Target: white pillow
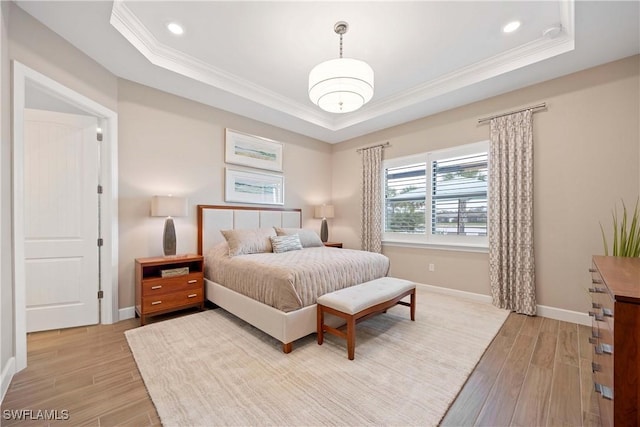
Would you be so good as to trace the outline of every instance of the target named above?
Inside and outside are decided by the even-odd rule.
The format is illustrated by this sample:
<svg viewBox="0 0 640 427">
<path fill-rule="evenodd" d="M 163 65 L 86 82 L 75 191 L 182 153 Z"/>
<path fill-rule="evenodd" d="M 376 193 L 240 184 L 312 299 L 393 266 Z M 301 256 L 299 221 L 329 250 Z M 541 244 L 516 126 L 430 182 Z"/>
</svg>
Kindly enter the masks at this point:
<svg viewBox="0 0 640 427">
<path fill-rule="evenodd" d="M 302 245 L 298 234 L 294 234 L 292 235 L 279 236 L 275 236 L 270 237 L 274 253 L 280 253 L 302 249 Z"/>
<path fill-rule="evenodd" d="M 320 247 L 325 246 L 316 232 L 312 230 L 299 228 L 286 228 L 274 227 L 277 234 L 279 236 L 291 235 L 298 234 L 300 240 L 303 248 L 316 247 Z"/>
<path fill-rule="evenodd" d="M 247 254 L 271 252 L 273 251 L 270 237 L 276 236 L 275 231 L 271 228 L 263 228 L 261 229 L 247 229 L 221 230 L 221 232 L 225 238 L 229 246 L 229 255 L 232 256 Z"/>
</svg>

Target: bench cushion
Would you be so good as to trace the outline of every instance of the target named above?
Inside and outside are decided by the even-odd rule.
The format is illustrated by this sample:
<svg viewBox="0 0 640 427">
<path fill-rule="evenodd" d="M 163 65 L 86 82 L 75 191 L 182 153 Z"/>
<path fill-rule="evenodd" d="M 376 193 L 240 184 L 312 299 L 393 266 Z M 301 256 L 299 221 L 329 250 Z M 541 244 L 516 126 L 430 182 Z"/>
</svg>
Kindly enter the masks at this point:
<svg viewBox="0 0 640 427">
<path fill-rule="evenodd" d="M 389 277 L 384 277 L 323 295 L 317 299 L 317 303 L 334 309 L 346 314 L 355 314 L 375 305 L 391 300 L 405 292 L 415 288 L 415 283 L 407 280 Z"/>
</svg>

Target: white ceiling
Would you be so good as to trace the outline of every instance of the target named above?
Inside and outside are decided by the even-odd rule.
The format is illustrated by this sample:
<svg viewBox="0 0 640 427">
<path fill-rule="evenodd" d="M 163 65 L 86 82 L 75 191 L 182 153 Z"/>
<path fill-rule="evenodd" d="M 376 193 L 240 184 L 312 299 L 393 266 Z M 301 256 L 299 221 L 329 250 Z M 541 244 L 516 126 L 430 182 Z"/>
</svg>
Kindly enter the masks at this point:
<svg viewBox="0 0 640 427">
<path fill-rule="evenodd" d="M 338 142 L 603 63 L 640 53 L 640 2 L 574 1 L 381 1 L 369 2 L 255 1 L 120 1 L 15 1 L 23 9 L 118 76 L 331 143 Z M 332 27 L 340 19 L 349 22 L 349 31 L 344 37 L 344 56 L 365 60 L 375 71 L 375 91 L 373 99 L 360 110 L 345 114 L 327 114 L 311 103 L 307 95 L 309 71 L 318 63 L 339 56 L 339 39 Z M 500 28 L 513 19 L 523 22 L 519 31 L 504 35 Z M 185 34 L 175 37 L 165 29 L 172 20 L 185 27 Z M 563 29 L 557 37 L 544 37 L 543 31 L 558 24 Z"/>
</svg>

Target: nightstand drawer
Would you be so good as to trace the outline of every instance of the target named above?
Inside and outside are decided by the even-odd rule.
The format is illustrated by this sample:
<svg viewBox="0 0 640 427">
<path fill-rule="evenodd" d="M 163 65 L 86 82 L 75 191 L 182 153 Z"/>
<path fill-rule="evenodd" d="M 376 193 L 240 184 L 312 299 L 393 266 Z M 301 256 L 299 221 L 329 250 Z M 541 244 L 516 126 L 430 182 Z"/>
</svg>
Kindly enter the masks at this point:
<svg viewBox="0 0 640 427">
<path fill-rule="evenodd" d="M 139 258 L 135 260 L 136 267 L 135 272 L 135 309 L 141 320 L 141 325 L 145 325 L 149 316 L 166 313 L 171 311 L 198 306 L 200 310 L 204 308 L 204 258 L 200 255 L 181 255 L 173 257 L 161 257 Z M 169 277 L 162 277 L 163 270 L 188 269 L 189 274 Z"/>
<path fill-rule="evenodd" d="M 142 306 L 144 312 L 149 313 L 160 311 L 169 310 L 178 307 L 184 307 L 191 304 L 201 304 L 204 300 L 204 293 L 202 288 L 192 290 L 187 290 L 147 297 L 143 297 Z"/>
<path fill-rule="evenodd" d="M 142 297 L 166 293 L 176 292 L 190 289 L 194 289 L 202 287 L 204 282 L 202 273 L 193 273 L 187 275 L 168 278 L 156 278 L 143 280 L 142 285 Z"/>
</svg>

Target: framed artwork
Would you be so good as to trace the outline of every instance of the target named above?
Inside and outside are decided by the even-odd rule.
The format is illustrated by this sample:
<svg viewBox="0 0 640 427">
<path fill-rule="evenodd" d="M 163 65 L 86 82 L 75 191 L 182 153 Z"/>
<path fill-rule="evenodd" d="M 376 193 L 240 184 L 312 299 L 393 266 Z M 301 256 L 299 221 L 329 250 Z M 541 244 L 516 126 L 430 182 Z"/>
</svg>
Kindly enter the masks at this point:
<svg viewBox="0 0 640 427">
<path fill-rule="evenodd" d="M 279 142 L 231 130 L 227 128 L 225 131 L 225 162 L 228 163 L 256 168 L 282 172 L 283 168 L 283 144 Z"/>
<path fill-rule="evenodd" d="M 225 201 L 256 204 L 284 205 L 284 175 L 225 168 Z"/>
</svg>

